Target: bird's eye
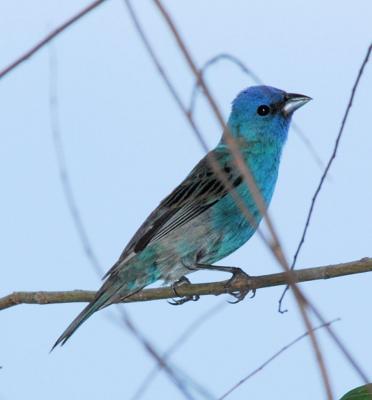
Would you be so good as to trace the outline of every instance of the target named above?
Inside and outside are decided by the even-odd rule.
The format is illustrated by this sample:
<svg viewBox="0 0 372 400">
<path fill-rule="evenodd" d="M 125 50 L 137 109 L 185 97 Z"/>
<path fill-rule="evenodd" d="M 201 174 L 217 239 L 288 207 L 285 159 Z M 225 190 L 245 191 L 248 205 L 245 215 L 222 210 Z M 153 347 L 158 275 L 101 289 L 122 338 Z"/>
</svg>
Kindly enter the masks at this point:
<svg viewBox="0 0 372 400">
<path fill-rule="evenodd" d="M 257 109 L 257 114 L 261 116 L 265 116 L 269 114 L 270 112 L 270 107 L 266 105 L 260 105 Z"/>
</svg>

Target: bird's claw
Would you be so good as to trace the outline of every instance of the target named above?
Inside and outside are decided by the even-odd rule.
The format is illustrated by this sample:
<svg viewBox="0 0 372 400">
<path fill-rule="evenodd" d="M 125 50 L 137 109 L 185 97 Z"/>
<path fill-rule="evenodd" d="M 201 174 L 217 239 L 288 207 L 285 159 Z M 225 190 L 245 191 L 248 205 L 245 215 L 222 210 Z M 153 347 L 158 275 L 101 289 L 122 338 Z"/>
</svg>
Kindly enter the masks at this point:
<svg viewBox="0 0 372 400">
<path fill-rule="evenodd" d="M 232 304 L 236 304 L 243 300 L 250 291 L 252 291 L 252 293 L 250 297 L 248 298 L 252 298 L 255 297 L 256 293 L 256 289 L 245 289 L 247 290 L 243 290 L 231 292 L 229 294 L 233 296 L 236 300 L 235 301 L 231 301 L 227 300 L 228 303 Z"/>
<path fill-rule="evenodd" d="M 250 299 L 254 297 L 256 293 L 256 289 L 255 288 L 251 288 L 249 284 L 251 281 L 251 277 L 242 270 L 239 268 L 234 268 L 233 274 L 231 278 L 226 282 L 226 288 L 228 288 L 238 281 L 244 280 L 247 284 L 245 288 L 243 288 L 229 292 L 229 294 L 235 298 L 237 300 L 231 301 L 228 300 L 228 303 L 232 304 L 236 304 L 243 300 L 250 291 L 252 291 L 252 296 L 251 294 Z"/>
<path fill-rule="evenodd" d="M 172 301 L 167 302 L 171 305 L 181 305 L 189 301 L 197 301 L 201 298 L 200 297 L 199 295 L 183 296 L 183 297 L 178 294 L 177 291 L 177 287 L 178 287 L 185 284 L 189 284 L 191 283 L 187 277 L 183 276 L 177 281 L 172 284 L 171 287 L 175 296 L 179 298 L 177 299 L 172 299 Z"/>
<path fill-rule="evenodd" d="M 177 306 L 175 305 L 181 305 L 189 301 L 197 301 L 201 298 L 200 297 L 199 295 L 193 295 L 191 296 L 187 296 L 181 297 L 178 299 L 172 299 L 172 301 L 169 301 L 167 302 L 171 305 Z"/>
</svg>

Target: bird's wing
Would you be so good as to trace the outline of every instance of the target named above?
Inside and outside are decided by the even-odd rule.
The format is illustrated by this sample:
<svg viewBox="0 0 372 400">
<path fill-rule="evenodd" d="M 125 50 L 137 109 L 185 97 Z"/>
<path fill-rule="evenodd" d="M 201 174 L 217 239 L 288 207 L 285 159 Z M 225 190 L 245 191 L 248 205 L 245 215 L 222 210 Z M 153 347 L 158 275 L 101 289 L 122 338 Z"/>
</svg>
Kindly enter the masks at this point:
<svg viewBox="0 0 372 400">
<path fill-rule="evenodd" d="M 150 215 L 133 237 L 124 250 L 116 264 L 109 270 L 105 276 L 110 275 L 124 261 L 144 249 L 150 244 L 164 237 L 173 231 L 196 217 L 202 213 L 225 196 L 228 192 L 225 186 L 216 175 L 210 166 L 206 155 L 195 167 L 180 185 L 162 201 L 159 205 Z M 222 161 L 222 156 L 215 152 L 213 152 L 227 180 L 235 187 L 242 183 L 242 179 L 237 170 L 230 164 L 232 162 Z"/>
</svg>

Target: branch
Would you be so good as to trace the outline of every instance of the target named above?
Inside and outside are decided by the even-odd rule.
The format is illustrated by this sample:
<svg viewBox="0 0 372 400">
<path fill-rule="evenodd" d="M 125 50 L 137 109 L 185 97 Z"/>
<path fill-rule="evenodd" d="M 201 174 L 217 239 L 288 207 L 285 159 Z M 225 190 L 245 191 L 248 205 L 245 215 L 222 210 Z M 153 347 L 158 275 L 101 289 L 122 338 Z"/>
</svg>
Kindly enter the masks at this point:
<svg viewBox="0 0 372 400">
<path fill-rule="evenodd" d="M 286 272 L 267 275 L 246 277 L 239 276 L 232 282 L 225 281 L 195 284 L 185 284 L 177 288 L 177 293 L 181 296 L 185 296 L 200 295 L 198 296 L 227 294 L 241 290 L 243 291 L 249 289 L 254 290 L 262 288 L 282 285 L 286 285 L 288 281 L 288 275 Z M 75 290 L 71 291 L 47 291 L 25 292 L 15 292 L 0 299 L 0 310 L 8 308 L 20 304 L 49 304 L 83 302 L 89 302 L 94 299 L 96 292 L 83 290 Z M 363 259 L 346 263 L 303 269 L 292 272 L 296 282 L 303 282 L 324 279 L 328 279 L 342 276 L 368 272 L 372 272 L 372 258 L 363 258 Z M 164 287 L 162 288 L 147 289 L 132 295 L 130 298 L 126 298 L 123 302 L 134 302 L 167 299 L 175 297 L 172 287 Z"/>
<path fill-rule="evenodd" d="M 57 36 L 80 19 L 103 3 L 106 0 L 96 0 L 87 6 L 76 14 L 71 17 L 63 23 L 54 29 L 46 36 L 38 42 L 31 48 L 24 53 L 18 58 L 16 59 L 2 70 L 0 70 L 0 79 L 2 78 L 14 69 L 32 56 Z"/>
</svg>

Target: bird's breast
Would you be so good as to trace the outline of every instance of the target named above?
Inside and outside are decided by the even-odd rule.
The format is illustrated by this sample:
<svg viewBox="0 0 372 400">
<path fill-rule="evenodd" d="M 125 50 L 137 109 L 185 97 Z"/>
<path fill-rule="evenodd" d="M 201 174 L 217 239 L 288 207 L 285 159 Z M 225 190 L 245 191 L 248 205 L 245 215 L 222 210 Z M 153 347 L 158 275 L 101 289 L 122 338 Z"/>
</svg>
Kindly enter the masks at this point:
<svg viewBox="0 0 372 400">
<path fill-rule="evenodd" d="M 211 209 L 213 226 L 216 231 L 220 233 L 220 242 L 219 249 L 216 255 L 216 260 L 225 257 L 243 245 L 252 236 L 261 220 L 262 216 L 252 194 L 244 180 L 236 189 L 236 193 L 241 201 L 241 206 L 237 205 L 236 197 L 229 193 Z M 269 156 L 263 154 L 262 156 L 257 155 L 246 160 L 266 207 L 269 205 L 275 186 L 278 174 L 279 159 L 280 155 L 277 158 L 274 153 Z M 250 218 L 246 219 L 248 213 Z M 244 207 L 245 213 L 241 208 Z"/>
</svg>

